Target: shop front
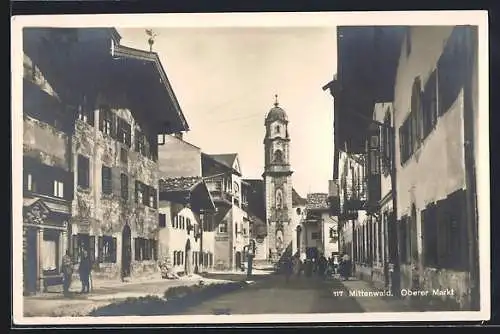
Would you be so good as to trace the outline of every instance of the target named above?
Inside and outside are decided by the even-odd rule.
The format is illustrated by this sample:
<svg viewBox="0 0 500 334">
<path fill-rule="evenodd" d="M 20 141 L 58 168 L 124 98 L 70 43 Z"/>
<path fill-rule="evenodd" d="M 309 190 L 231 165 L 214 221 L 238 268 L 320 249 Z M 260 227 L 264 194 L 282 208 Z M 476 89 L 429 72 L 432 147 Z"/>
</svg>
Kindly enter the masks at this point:
<svg viewBox="0 0 500 334">
<path fill-rule="evenodd" d="M 36 197 L 32 198 L 24 198 L 23 209 L 23 272 L 24 294 L 30 294 L 47 291 L 50 286 L 62 284 L 62 275 L 61 270 L 62 260 L 67 248 L 68 233 L 67 233 L 69 214 L 69 206 L 65 203 L 59 203 L 46 199 Z"/>
</svg>

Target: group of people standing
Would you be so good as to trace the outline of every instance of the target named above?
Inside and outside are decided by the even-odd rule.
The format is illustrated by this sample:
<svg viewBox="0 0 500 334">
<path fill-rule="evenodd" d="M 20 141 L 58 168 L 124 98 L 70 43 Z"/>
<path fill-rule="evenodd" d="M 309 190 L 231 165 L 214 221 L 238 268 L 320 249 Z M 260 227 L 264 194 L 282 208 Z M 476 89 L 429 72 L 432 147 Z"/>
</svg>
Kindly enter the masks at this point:
<svg viewBox="0 0 500 334">
<path fill-rule="evenodd" d="M 82 250 L 80 254 L 80 259 L 78 269 L 82 287 L 81 293 L 90 293 L 90 281 L 92 264 L 89 253 L 86 250 Z M 74 267 L 73 261 L 67 250 L 65 255 L 62 260 L 63 286 L 63 291 L 65 295 L 69 294 L 69 289 L 71 285 L 73 275 Z"/>
<path fill-rule="evenodd" d="M 341 280 L 348 279 L 351 275 L 351 261 L 348 253 L 341 256 L 338 263 L 335 262 L 333 255 L 327 259 L 324 254 L 320 254 L 316 257 L 306 258 L 303 262 L 300 258 L 299 252 L 290 257 L 285 257 L 283 261 L 283 271 L 286 276 L 286 281 L 288 282 L 291 276 L 299 276 L 303 275 L 306 277 L 311 277 L 316 276 L 322 279 L 335 274 L 339 274 Z"/>
</svg>

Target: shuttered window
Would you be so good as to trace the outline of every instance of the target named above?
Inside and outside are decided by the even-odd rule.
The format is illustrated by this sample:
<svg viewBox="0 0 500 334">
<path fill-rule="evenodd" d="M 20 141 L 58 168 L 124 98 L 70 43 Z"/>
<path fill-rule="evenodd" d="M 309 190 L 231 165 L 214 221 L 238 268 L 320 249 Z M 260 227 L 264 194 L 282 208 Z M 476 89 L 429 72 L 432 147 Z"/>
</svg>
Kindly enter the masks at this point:
<svg viewBox="0 0 500 334">
<path fill-rule="evenodd" d="M 423 125 L 423 138 L 425 139 L 431 132 L 435 127 L 437 123 L 438 113 L 437 85 L 437 70 L 434 70 L 428 79 L 426 84 L 425 84 L 422 101 Z"/>
<path fill-rule="evenodd" d="M 143 238 L 137 237 L 139 238 L 135 238 L 135 260 L 138 261 L 153 260 L 157 260 L 157 247 L 158 245 L 156 240 Z"/>
<path fill-rule="evenodd" d="M 78 155 L 77 165 L 78 173 L 77 177 L 78 181 L 78 186 L 79 186 L 86 189 L 89 188 L 89 178 L 90 174 L 89 167 L 89 158 L 86 157 L 82 155 Z"/>
<path fill-rule="evenodd" d="M 98 236 L 98 259 L 99 263 L 116 263 L 116 242 L 117 244 L 116 238 L 109 236 Z"/>
<path fill-rule="evenodd" d="M 106 166 L 102 166 L 102 193 L 105 194 L 111 194 L 113 189 L 112 182 L 112 170 L 111 168 Z"/>
<path fill-rule="evenodd" d="M 128 179 L 128 175 L 121 173 L 120 177 L 121 189 L 121 198 L 126 201 L 127 201 L 129 196 L 128 192 L 129 188 Z"/>
<path fill-rule="evenodd" d="M 161 228 L 166 227 L 166 214 L 164 214 L 160 213 L 159 216 L 159 227 Z"/>
</svg>

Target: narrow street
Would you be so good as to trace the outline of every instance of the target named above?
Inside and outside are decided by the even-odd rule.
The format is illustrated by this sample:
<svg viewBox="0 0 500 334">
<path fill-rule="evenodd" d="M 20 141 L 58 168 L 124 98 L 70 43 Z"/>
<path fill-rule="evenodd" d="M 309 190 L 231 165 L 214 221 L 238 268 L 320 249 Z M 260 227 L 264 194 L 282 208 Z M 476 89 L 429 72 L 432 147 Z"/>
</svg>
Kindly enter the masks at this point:
<svg viewBox="0 0 500 334">
<path fill-rule="evenodd" d="M 411 311 L 410 309 L 400 301 L 394 298 L 372 297 L 349 297 L 349 290 L 374 291 L 365 281 L 354 281 L 342 282 L 336 279 L 321 280 L 317 278 L 293 277 L 287 284 L 284 277 L 280 275 L 272 275 L 267 278 L 256 282 L 244 289 L 212 299 L 178 313 L 184 315 L 207 314 L 261 314 L 334 313 L 391 312 Z"/>
</svg>

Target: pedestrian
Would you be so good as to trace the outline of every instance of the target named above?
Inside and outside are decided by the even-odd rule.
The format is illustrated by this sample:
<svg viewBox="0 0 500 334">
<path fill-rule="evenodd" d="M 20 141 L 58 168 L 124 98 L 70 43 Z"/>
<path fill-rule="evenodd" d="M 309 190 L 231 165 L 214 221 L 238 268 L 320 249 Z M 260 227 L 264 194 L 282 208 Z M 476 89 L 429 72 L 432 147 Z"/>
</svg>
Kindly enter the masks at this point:
<svg viewBox="0 0 500 334">
<path fill-rule="evenodd" d="M 344 276 L 346 280 L 349 280 L 349 278 L 351 275 L 351 261 L 350 256 L 346 253 L 345 253 L 342 258 L 342 262 L 344 263 Z"/>
<path fill-rule="evenodd" d="M 82 249 L 81 256 L 79 267 L 79 274 L 82 285 L 82 288 L 81 293 L 89 293 L 90 291 L 90 284 L 91 266 L 91 262 L 90 257 L 87 251 Z"/>
<path fill-rule="evenodd" d="M 323 254 L 321 254 L 318 260 L 318 264 L 317 271 L 318 276 L 322 279 L 324 279 L 327 265 L 327 261 Z"/>
<path fill-rule="evenodd" d="M 73 265 L 72 260 L 69 254 L 69 250 L 66 250 L 65 254 L 62 260 L 63 285 L 63 291 L 64 295 L 68 295 L 71 284 L 73 272 Z"/>
</svg>

